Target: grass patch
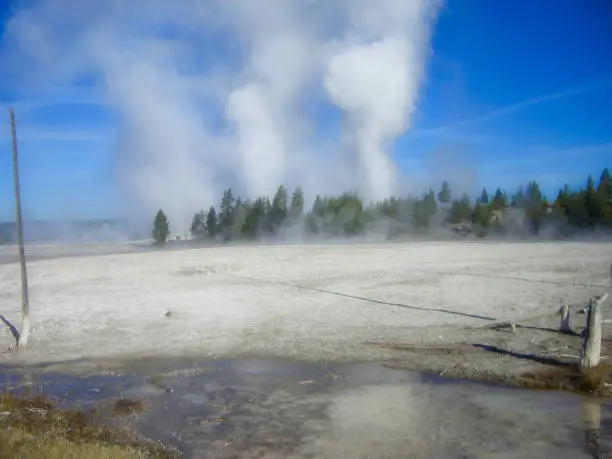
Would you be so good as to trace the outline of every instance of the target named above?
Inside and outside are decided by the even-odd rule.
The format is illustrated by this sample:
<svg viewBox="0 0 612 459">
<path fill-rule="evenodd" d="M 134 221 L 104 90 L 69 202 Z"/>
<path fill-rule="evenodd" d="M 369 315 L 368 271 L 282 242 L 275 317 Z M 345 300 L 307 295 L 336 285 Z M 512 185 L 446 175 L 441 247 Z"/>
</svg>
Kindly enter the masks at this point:
<svg viewBox="0 0 612 459">
<path fill-rule="evenodd" d="M 169 388 L 168 387 L 165 383 L 165 379 L 164 375 L 156 375 L 149 378 L 148 377 L 148 382 L 153 386 L 158 389 L 166 390 Z"/>
<path fill-rule="evenodd" d="M 113 410 L 115 415 L 129 415 L 143 412 L 147 410 L 149 406 L 146 402 L 142 400 L 124 399 L 118 399 L 114 404 Z"/>
<path fill-rule="evenodd" d="M 523 373 L 517 377 L 516 385 L 526 388 L 533 389 L 564 390 L 598 396 L 606 396 L 612 393 L 611 387 L 612 381 L 612 365 L 606 362 L 602 362 L 596 367 L 589 369 L 581 369 L 578 364 L 573 364 L 563 367 L 547 368 L 539 371 Z M 512 381 L 499 381 L 502 383 L 512 383 Z"/>
<path fill-rule="evenodd" d="M 166 450 L 156 443 L 138 439 L 126 429 L 100 425 L 94 422 L 94 414 L 77 409 L 60 409 L 43 397 L 22 398 L 6 394 L 0 396 L 0 457 L 7 459 L 78 459 L 90 458 L 137 459 L 143 458 L 162 459 L 172 459 L 181 457 L 178 453 Z"/>
</svg>

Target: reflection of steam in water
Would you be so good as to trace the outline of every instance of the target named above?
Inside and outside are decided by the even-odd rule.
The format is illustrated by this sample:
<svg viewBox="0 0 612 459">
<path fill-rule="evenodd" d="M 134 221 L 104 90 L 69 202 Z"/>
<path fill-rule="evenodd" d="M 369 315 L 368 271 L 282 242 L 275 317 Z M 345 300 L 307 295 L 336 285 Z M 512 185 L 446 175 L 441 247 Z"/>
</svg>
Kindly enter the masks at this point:
<svg viewBox="0 0 612 459">
<path fill-rule="evenodd" d="M 187 413 L 184 406 L 178 433 L 196 455 L 207 453 L 213 457 L 316 458 L 439 458 L 475 457 L 492 459 L 553 457 L 557 459 L 589 457 L 584 449 L 583 428 L 577 415 L 580 406 L 576 398 L 562 393 L 555 394 L 494 388 L 473 384 L 436 384 L 433 378 L 423 379 L 418 375 L 385 369 L 376 364 L 343 365 L 333 368 L 294 363 L 244 361 L 223 364 L 225 376 L 216 375 L 217 384 L 191 385 L 190 389 L 206 396 L 206 405 Z M 328 378 L 330 372 L 341 377 Z M 182 397 L 183 402 L 194 399 Z"/>
<path fill-rule="evenodd" d="M 182 448 L 188 457 L 291 459 L 432 458 L 441 459 L 468 458 L 507 459 L 521 458 L 590 459 L 607 450 L 606 425 L 611 422 L 608 410 L 602 410 L 599 401 L 584 400 L 570 394 L 509 389 L 457 382 L 384 368 L 377 363 L 322 365 L 274 360 L 221 361 L 184 369 L 191 363 L 164 360 L 160 363 L 143 363 L 130 369 L 130 376 L 93 376 L 86 380 L 61 374 L 22 376 L 27 384 L 45 388 L 45 395 L 68 399 L 70 403 L 96 402 L 117 396 L 152 400 L 152 410 L 139 416 L 138 425 L 144 434 Z"/>
<path fill-rule="evenodd" d="M 428 418 L 428 412 L 419 401 L 419 395 L 408 386 L 370 386 L 349 391 L 332 398 L 333 401 L 329 409 L 329 428 L 327 434 L 313 440 L 311 444 L 305 447 L 306 452 L 314 452 L 317 456 L 354 458 L 377 457 L 382 454 L 386 457 L 426 457 L 431 447 L 432 436 L 427 434 L 427 425 L 432 421 Z"/>
</svg>

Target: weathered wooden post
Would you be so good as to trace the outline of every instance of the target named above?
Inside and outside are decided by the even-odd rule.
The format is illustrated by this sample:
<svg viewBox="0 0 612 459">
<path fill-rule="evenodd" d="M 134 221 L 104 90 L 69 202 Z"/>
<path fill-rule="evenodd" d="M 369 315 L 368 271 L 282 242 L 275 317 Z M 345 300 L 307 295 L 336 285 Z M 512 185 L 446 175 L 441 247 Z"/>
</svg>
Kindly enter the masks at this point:
<svg viewBox="0 0 612 459">
<path fill-rule="evenodd" d="M 587 326 L 583 334 L 583 339 L 580 363 L 582 369 L 597 367 L 600 361 L 601 351 L 602 327 L 602 317 L 601 306 L 608 298 L 608 293 L 605 293 L 600 299 L 591 298 L 587 310 Z"/>
<path fill-rule="evenodd" d="M 560 319 L 560 333 L 571 333 L 572 331 L 570 325 L 570 310 L 568 305 L 564 304 L 561 307 L 559 311 Z"/>
</svg>

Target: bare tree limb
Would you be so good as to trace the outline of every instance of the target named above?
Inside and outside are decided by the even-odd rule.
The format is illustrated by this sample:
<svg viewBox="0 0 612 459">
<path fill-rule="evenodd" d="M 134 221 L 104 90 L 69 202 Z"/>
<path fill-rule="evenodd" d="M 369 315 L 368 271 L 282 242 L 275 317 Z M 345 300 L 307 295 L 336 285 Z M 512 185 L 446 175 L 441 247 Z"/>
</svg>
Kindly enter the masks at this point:
<svg viewBox="0 0 612 459">
<path fill-rule="evenodd" d="M 6 317 L 1 314 L 0 315 L 0 319 L 7 327 L 11 332 L 16 342 L 17 347 L 18 346 L 20 339 L 20 334 L 18 330 Z"/>
</svg>

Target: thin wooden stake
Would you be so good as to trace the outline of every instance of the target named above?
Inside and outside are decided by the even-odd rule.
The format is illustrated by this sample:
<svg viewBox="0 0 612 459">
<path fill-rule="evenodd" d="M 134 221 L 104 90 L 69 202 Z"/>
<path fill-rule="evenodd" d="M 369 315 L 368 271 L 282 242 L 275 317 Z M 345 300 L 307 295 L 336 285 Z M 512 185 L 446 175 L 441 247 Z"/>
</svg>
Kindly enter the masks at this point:
<svg viewBox="0 0 612 459">
<path fill-rule="evenodd" d="M 10 107 L 10 119 L 12 139 L 12 154 L 15 202 L 18 248 L 20 264 L 21 280 L 22 319 L 21 324 L 20 336 L 17 344 L 18 348 L 22 348 L 27 345 L 30 329 L 29 304 L 28 283 L 23 236 L 21 202 L 18 166 L 18 153 L 16 132 L 14 111 Z"/>
<path fill-rule="evenodd" d="M 570 318 L 570 310 L 568 305 L 564 304 L 561 307 L 559 311 L 560 317 L 560 333 L 571 333 Z"/>
</svg>

